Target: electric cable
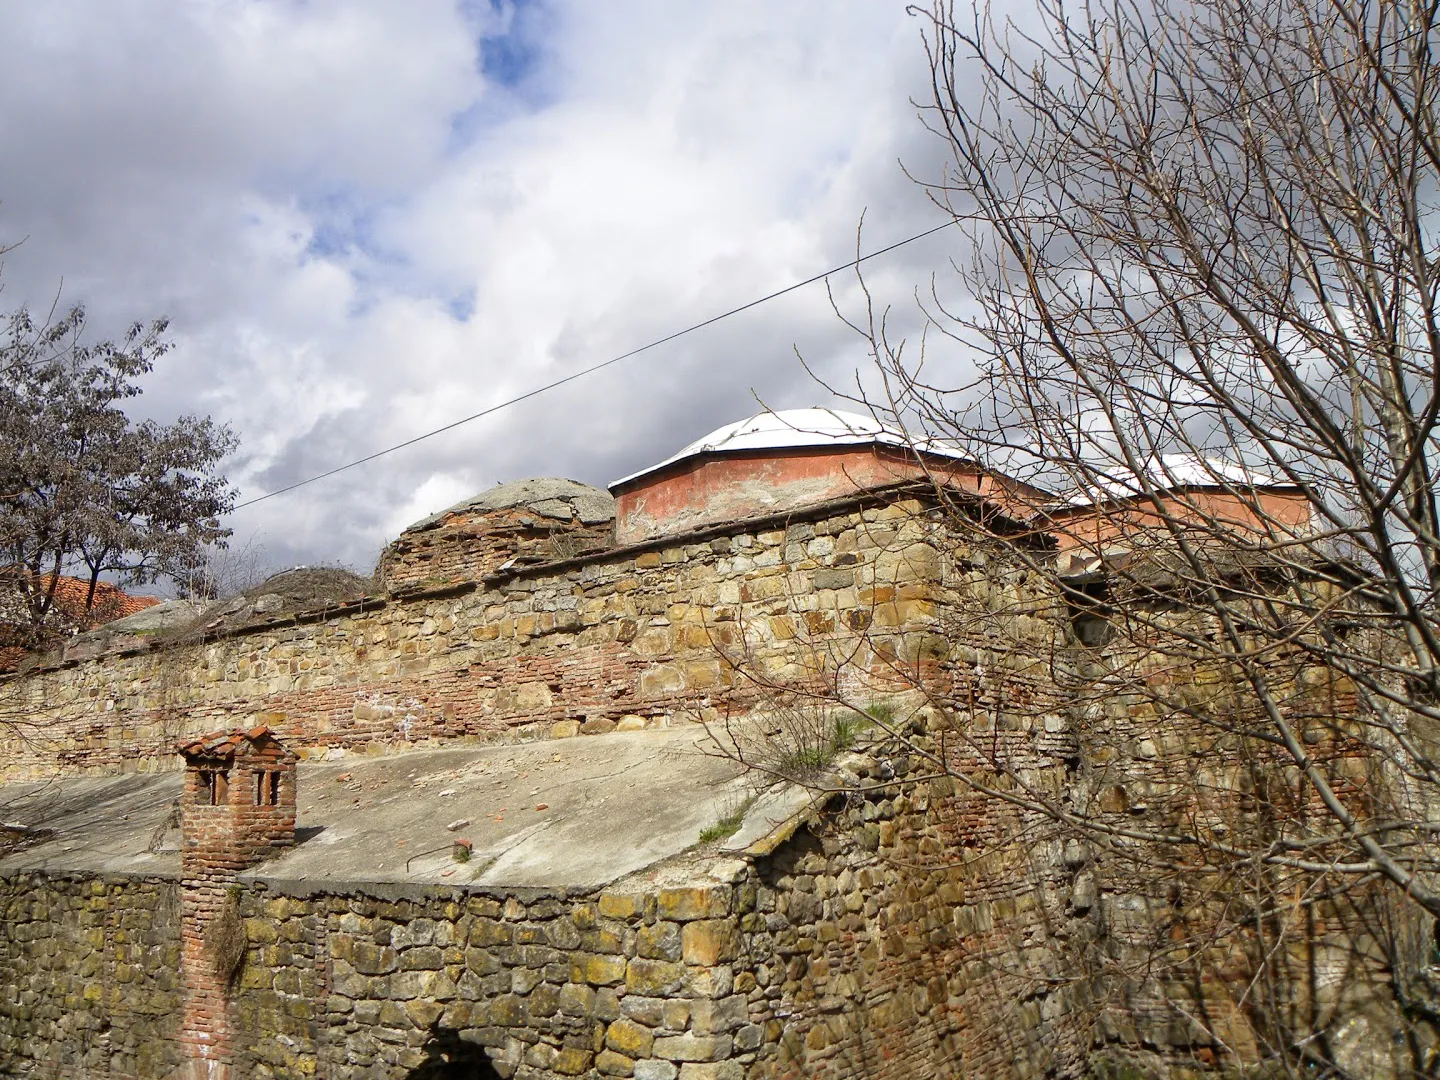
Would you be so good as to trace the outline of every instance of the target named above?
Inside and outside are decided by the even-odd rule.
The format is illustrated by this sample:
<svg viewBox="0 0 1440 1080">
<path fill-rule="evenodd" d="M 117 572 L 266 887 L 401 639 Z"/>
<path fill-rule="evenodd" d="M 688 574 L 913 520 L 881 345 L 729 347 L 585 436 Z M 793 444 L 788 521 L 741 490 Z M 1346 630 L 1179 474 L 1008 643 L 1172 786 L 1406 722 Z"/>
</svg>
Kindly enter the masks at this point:
<svg viewBox="0 0 1440 1080">
<path fill-rule="evenodd" d="M 834 267 L 635 348 L 503 401 L 467 416 L 326 471 L 236 504 L 230 512 L 248 507 L 357 467 L 520 403 L 631 358 L 843 271 L 929 236 L 955 224 L 958 218 L 953 218 L 941 224 L 871 252 L 856 257 Z"/>
</svg>

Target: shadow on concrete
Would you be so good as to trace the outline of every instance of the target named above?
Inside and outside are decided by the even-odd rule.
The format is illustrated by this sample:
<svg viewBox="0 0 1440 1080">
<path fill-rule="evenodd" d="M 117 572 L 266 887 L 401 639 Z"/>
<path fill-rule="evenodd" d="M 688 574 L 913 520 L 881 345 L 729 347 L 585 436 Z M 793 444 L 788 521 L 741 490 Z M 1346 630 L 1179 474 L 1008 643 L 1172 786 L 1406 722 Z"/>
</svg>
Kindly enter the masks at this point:
<svg viewBox="0 0 1440 1080">
<path fill-rule="evenodd" d="M 483 1047 L 461 1040 L 456 1032 L 442 1030 L 436 1032 L 425 1045 L 426 1058 L 405 1076 L 405 1080 L 501 1080 Z"/>
</svg>

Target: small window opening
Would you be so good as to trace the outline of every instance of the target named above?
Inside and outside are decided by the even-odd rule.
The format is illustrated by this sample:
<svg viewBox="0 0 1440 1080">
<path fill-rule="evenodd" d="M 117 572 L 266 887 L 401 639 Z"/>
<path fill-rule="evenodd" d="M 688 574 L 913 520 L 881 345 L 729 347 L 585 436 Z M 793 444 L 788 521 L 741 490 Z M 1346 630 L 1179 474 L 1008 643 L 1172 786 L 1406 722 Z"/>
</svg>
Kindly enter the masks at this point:
<svg viewBox="0 0 1440 1080">
<path fill-rule="evenodd" d="M 223 805 L 228 802 L 229 790 L 228 772 L 217 770 L 207 770 L 202 773 L 208 804 L 214 806 Z"/>
<path fill-rule="evenodd" d="M 1114 634 L 1110 619 L 1114 609 L 1108 602 L 1108 587 L 1104 579 L 1093 579 L 1088 581 L 1074 580 L 1063 583 L 1062 588 L 1067 603 L 1072 632 L 1076 641 L 1084 647 L 1098 648 L 1108 644 Z"/>
<path fill-rule="evenodd" d="M 280 773 L 273 771 L 256 772 L 255 805 L 278 805 L 279 799 L 279 787 Z"/>
</svg>

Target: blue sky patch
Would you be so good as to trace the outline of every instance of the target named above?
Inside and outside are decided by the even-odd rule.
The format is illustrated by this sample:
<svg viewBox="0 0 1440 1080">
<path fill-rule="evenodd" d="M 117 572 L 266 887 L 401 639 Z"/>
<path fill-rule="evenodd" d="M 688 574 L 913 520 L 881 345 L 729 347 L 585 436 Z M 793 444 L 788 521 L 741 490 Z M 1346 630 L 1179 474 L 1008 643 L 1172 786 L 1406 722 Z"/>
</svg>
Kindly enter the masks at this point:
<svg viewBox="0 0 1440 1080">
<path fill-rule="evenodd" d="M 477 290 L 472 287 L 464 292 L 451 297 L 448 301 L 446 306 L 453 318 L 460 322 L 467 322 L 474 314 L 477 304 Z"/>
<path fill-rule="evenodd" d="M 476 32 L 481 73 L 489 80 L 510 89 L 517 89 L 535 73 L 541 59 L 544 31 L 551 18 L 543 0 L 460 0 L 460 11 Z"/>
</svg>

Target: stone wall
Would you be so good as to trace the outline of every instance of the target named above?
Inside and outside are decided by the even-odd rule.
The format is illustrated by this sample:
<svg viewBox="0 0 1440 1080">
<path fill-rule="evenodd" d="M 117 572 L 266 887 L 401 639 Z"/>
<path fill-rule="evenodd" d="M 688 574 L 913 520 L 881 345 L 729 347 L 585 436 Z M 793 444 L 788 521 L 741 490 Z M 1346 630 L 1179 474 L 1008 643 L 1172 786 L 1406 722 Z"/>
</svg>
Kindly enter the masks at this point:
<svg viewBox="0 0 1440 1080">
<path fill-rule="evenodd" d="M 0 1058 L 0 1074 L 46 1080 L 77 1077 L 144 1080 L 169 1076 L 180 1064 L 180 940 L 178 886 L 174 881 L 128 877 L 74 877 L 34 874 L 0 880 Z"/>
<path fill-rule="evenodd" d="M 236 879 L 234 897 L 248 947 L 227 1006 L 238 1077 L 416 1080 L 458 1058 L 487 1063 L 481 1077 L 631 1076 L 651 1080 L 800 1080 L 967 1075 L 1018 1079 L 1085 1076 L 1098 1051 L 1143 1076 L 1191 1077 L 1218 1063 L 1217 1041 L 1183 1020 L 1196 1009 L 1227 1043 L 1243 1051 L 1263 1035 L 1221 982 L 1195 995 L 1173 951 L 1207 939 L 1203 931 L 1156 951 L 1171 897 L 1145 893 L 1113 855 L 1086 849 L 1035 815 L 1005 806 L 930 768 L 930 756 L 944 756 L 953 770 L 979 780 L 984 762 L 945 737 L 949 718 L 921 709 L 901 740 L 884 739 L 843 761 L 835 795 L 796 831 L 738 857 L 705 847 L 598 892 L 355 885 L 334 893 L 265 878 L 263 865 Z M 147 1038 L 174 1038 L 177 948 L 173 893 L 153 880 L 69 880 L 30 875 L 4 883 L 4 962 L 16 975 L 0 1006 L 0 1051 L 60 1075 L 106 1076 L 85 1058 L 108 1025 L 132 1040 L 113 1061 L 114 1075 L 161 1078 L 174 1066 L 172 1051 L 141 1053 Z M 1029 760 L 1035 786 L 1055 785 L 1073 764 L 1056 734 L 1023 718 L 973 732 L 1012 761 Z M 1232 980 L 1243 977 L 1247 941 L 1228 936 L 1199 959 L 1230 959 Z M 1349 940 L 1349 993 L 1372 991 L 1376 975 Z M 1379 1045 L 1384 1002 L 1369 1002 L 1359 1047 Z M 1381 1062 L 1360 1075 L 1390 1075 Z"/>
<path fill-rule="evenodd" d="M 1074 1075 L 1080 1058 L 1069 988 L 1054 988 L 1013 967 L 1017 957 L 1052 955 L 1045 925 L 1046 882 L 1017 847 L 994 851 L 973 865 L 923 867 L 945 841 L 942 800 L 905 796 L 899 781 L 841 805 L 762 859 L 721 861 L 714 880 L 667 887 L 630 881 L 593 896 L 434 894 L 422 897 L 301 896 L 259 891 L 246 894 L 247 927 L 252 943 L 236 1006 L 239 1028 L 254 1032 L 255 1075 L 402 1076 L 449 1052 L 481 1047 L 501 1077 L 614 1076 L 669 1080 L 824 1077 L 886 1080 L 965 1073 L 999 1078 Z"/>
<path fill-rule="evenodd" d="M 1273 1005 L 1345 1049 L 1336 1016 L 1360 1016 L 1372 1034 L 1351 1039 L 1362 1055 L 1396 1031 L 1394 1001 L 1381 1001 L 1400 943 L 1415 953 L 1412 929 L 1362 896 L 1319 897 L 1302 878 L 1266 878 L 1265 928 L 1252 934 L 1254 885 L 1183 850 L 1131 840 L 1184 825 L 1262 837 L 1268 800 L 1253 785 L 1294 779 L 1245 757 L 1247 746 L 1194 722 L 1197 707 L 1224 712 L 1225 674 L 1174 657 L 1129 663 L 1139 682 L 1086 694 L 1087 668 L 1125 659 L 1078 646 L 1058 598 L 1002 552 L 919 499 L 891 493 L 622 549 L 579 553 L 518 510 L 436 519 L 391 548 L 388 593 L 195 641 L 113 653 L 4 683 L 5 706 L 37 726 L 29 743 L 0 762 L 5 777 L 170 767 L 180 735 L 264 722 L 302 754 L 370 752 L 457 739 L 554 738 L 741 715 L 757 706 L 783 721 L 790 697 L 802 725 L 831 708 L 885 706 L 897 739 L 877 744 L 821 813 L 788 840 L 699 879 L 671 866 L 597 894 L 392 890 L 362 882 L 332 895 L 249 876 L 215 887 L 207 920 L 233 898 L 249 946 L 226 1013 L 240 1076 L 415 1080 L 478 1048 L 495 1075 L 528 1079 L 578 1075 L 697 1080 L 942 1076 L 1080 1077 L 1099 1053 L 1140 1074 L 1178 1077 L 1256 1057 L 1269 1032 L 1256 1006 L 1259 974 Z M 118 1076 L 165 1076 L 174 1062 L 116 1038 L 166 1037 L 180 1008 L 168 951 L 137 964 L 130 936 L 160 883 L 24 878 L 4 883 L 6 961 L 18 972 L 0 1007 L 0 1050 L 22 1067 L 100 1076 L 100 1038 Z M 1300 671 L 1276 674 L 1296 722 L 1345 714 L 1349 688 Z M 1033 809 L 1036 799 L 1094 821 L 1120 839 L 1104 844 Z M 1357 786 L 1367 781 L 1323 731 L 1306 745 Z M 131 1019 L 103 981 L 124 972 L 146 1012 Z M 174 915 L 149 928 L 155 949 L 174 947 Z M 1384 1075 L 1392 1063 L 1351 1056 L 1359 1074 Z M 1159 718 L 1155 685 L 1186 698 Z"/>
<path fill-rule="evenodd" d="M 843 793 L 767 854 L 695 861 L 708 880 L 665 866 L 594 895 L 433 891 L 426 896 L 308 895 L 300 882 L 245 894 L 250 950 L 237 1001 L 238 1027 L 286 1037 L 256 1040 L 251 1052 L 279 1077 L 314 1071 L 321 1076 L 403 1075 L 448 1052 L 482 1046 L 501 1077 L 632 1076 L 657 1080 L 901 1078 L 965 1074 L 1001 1078 L 1081 1075 L 1091 1029 L 1085 990 L 1065 974 L 1087 916 L 1070 902 L 1075 870 L 1033 822 L 1003 812 L 905 757 L 903 744 L 884 739 L 867 755 L 852 756 L 840 777 Z M 1046 732 L 1019 728 L 1002 736 L 1044 761 Z M 911 734 L 910 742 L 939 751 L 931 735 Z"/>
<path fill-rule="evenodd" d="M 1207 1068 L 1265 1057 L 1273 1044 L 1320 1047 L 1316 1058 L 1336 1061 L 1353 1076 L 1402 1077 L 1433 1055 L 1434 1031 L 1406 1016 L 1406 972 L 1426 967 L 1432 942 L 1431 921 L 1375 880 L 1321 869 L 1342 858 L 1333 819 L 1283 747 L 1268 748 L 1250 732 L 1273 732 L 1272 723 L 1227 664 L 1191 656 L 1159 632 L 1153 649 L 1136 631 L 1088 652 L 1082 661 L 1122 674 L 1108 688 L 1076 694 L 1070 712 L 1080 756 L 1068 804 L 1099 827 L 1139 837 L 1196 836 L 1203 843 L 1228 844 L 1237 855 L 1219 858 L 1185 842 L 1090 843 L 1104 834 L 1071 837 L 1100 942 L 1087 958 L 1095 985 L 1097 1050 L 1144 1072 Z M 1392 784 L 1376 771 L 1373 751 L 1349 720 L 1359 712 L 1353 684 L 1294 651 L 1275 649 L 1267 656 L 1266 679 L 1280 711 L 1302 736 L 1308 758 L 1351 808 L 1378 807 Z M 1263 862 L 1263 855 L 1303 853 L 1311 868 Z"/>
<path fill-rule="evenodd" d="M 247 946 L 225 1013 L 236 1077 L 414 1080 L 459 1057 L 486 1064 L 476 1075 L 538 1080 L 577 1076 L 680 1080 L 904 1078 L 961 1074 L 1019 1078 L 1077 1075 L 1083 1041 L 1083 1000 L 1065 980 L 1037 978 L 1035 972 L 1064 970 L 1064 889 L 1044 848 L 1037 859 L 1023 827 L 939 781 L 928 781 L 887 742 L 868 756 L 850 756 L 840 777 L 845 790 L 796 831 L 740 858 L 708 846 L 596 893 L 356 885 L 342 893 L 313 892 L 303 883 L 266 880 L 263 865 L 236 880 L 233 893 Z M 33 875 L 8 882 L 7 926 L 25 956 L 50 957 L 45 966 L 17 966 L 24 991 L 0 1004 L 0 1030 L 24 1035 L 36 1061 L 73 1064 L 76 1078 L 106 1075 L 82 1056 L 102 1015 L 85 995 L 155 1012 L 136 1032 L 173 1040 L 179 1011 L 177 918 L 171 908 L 144 932 L 145 955 L 120 950 L 124 998 L 89 990 L 93 914 L 73 925 L 52 896 L 90 912 L 100 896 L 120 928 L 144 923 L 160 883 L 59 882 Z M 160 1079 L 175 1066 L 173 1049 L 128 1063 L 125 1075 Z M 956 860 L 956 832 L 966 832 L 974 856 Z"/>
<path fill-rule="evenodd" d="M 28 740 L 0 763 L 0 779 L 174 767 L 173 745 L 180 736 L 264 722 L 300 753 L 383 750 L 437 739 L 559 736 L 659 724 L 746 708 L 765 692 L 734 667 L 772 679 L 800 679 L 810 662 L 798 639 L 859 669 L 891 661 L 873 656 L 873 640 L 886 639 L 901 649 L 923 645 L 936 621 L 935 583 L 940 561 L 926 541 L 942 529 L 914 499 L 884 504 L 859 499 L 800 515 L 502 574 L 433 591 L 370 598 L 318 613 L 263 622 L 207 641 L 137 648 L 49 669 L 0 684 L 0 709 L 27 725 Z"/>
</svg>

